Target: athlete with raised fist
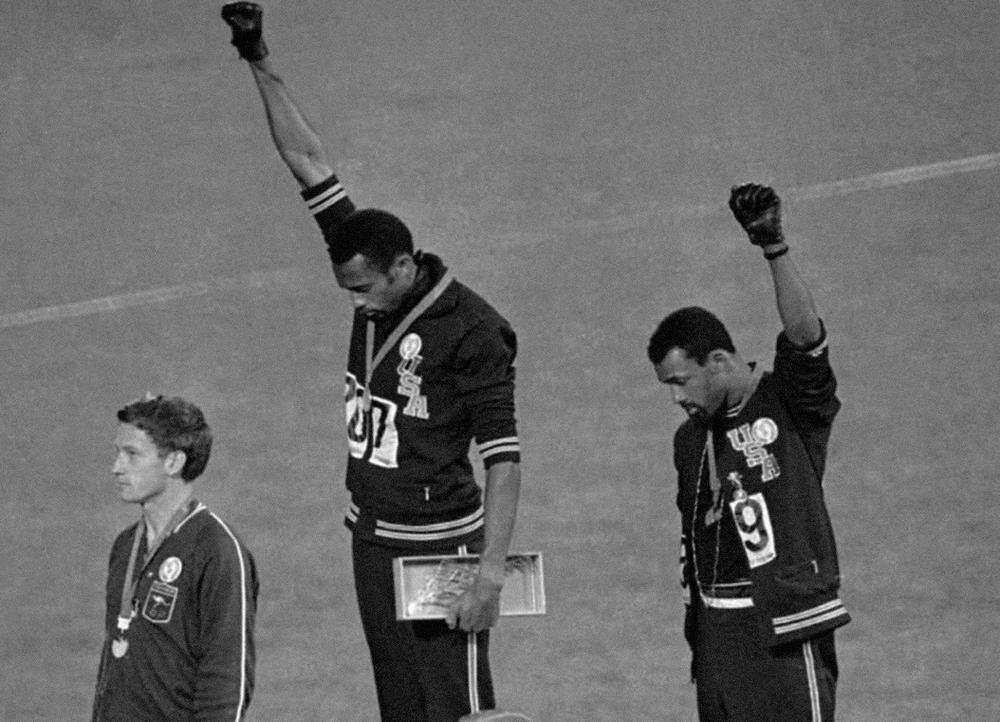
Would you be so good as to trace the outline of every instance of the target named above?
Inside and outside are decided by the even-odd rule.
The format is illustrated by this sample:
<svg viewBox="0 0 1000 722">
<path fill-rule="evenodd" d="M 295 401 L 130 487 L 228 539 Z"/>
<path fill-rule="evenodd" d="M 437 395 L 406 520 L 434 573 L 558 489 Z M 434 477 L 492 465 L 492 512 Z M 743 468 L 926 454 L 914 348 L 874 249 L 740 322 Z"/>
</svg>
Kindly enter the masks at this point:
<svg viewBox="0 0 1000 722">
<path fill-rule="evenodd" d="M 409 229 L 397 216 L 380 209 L 357 209 L 328 162 L 323 145 L 273 67 L 262 34 L 262 9 L 254 2 L 225 4 L 221 16 L 232 29 L 232 43 L 249 66 L 261 96 L 274 145 L 302 189 L 302 196 L 322 231 L 338 285 L 349 293 L 355 311 L 346 371 L 346 426 L 349 455 L 346 484 L 352 498 L 344 520 L 353 537 L 354 580 L 362 624 L 369 647 L 382 719 L 409 722 L 452 720 L 496 707 L 488 657 L 489 628 L 497 622 L 505 562 L 515 520 L 520 484 L 520 448 L 515 419 L 514 389 L 516 337 L 508 321 L 483 299 L 456 279 L 438 256 L 416 250 Z M 471 588 L 455 600 L 446 620 L 397 622 L 392 561 L 399 556 L 456 554 L 479 553 L 480 566 Z M 485 467 L 485 493 L 480 492 L 468 455 L 471 441 Z"/>
<path fill-rule="evenodd" d="M 665 317 L 651 337 L 647 351 L 659 381 L 671 388 L 672 400 L 689 415 L 674 436 L 674 460 L 678 475 L 677 503 L 682 522 L 681 577 L 686 603 L 685 635 L 693 653 L 692 670 L 700 719 L 709 722 L 725 720 L 833 720 L 838 671 L 833 630 L 851 620 L 839 597 L 840 576 L 833 532 L 824 499 L 823 480 L 832 421 L 840 408 L 834 374 L 829 362 L 827 333 L 815 309 L 813 298 L 791 259 L 781 228 L 780 199 L 771 187 L 747 184 L 732 188 L 728 205 L 753 244 L 761 248 L 770 270 L 783 329 L 778 335 L 772 372 L 742 358 L 721 320 L 699 306 L 682 308 Z"/>
</svg>

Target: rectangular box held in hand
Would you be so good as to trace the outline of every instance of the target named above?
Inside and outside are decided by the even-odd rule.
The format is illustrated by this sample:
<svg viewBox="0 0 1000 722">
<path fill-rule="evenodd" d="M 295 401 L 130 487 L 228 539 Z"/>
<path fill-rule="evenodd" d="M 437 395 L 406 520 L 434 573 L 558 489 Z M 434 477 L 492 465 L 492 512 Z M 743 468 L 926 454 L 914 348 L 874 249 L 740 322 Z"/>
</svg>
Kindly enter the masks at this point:
<svg viewBox="0 0 1000 722">
<path fill-rule="evenodd" d="M 444 619 L 451 603 L 470 587 L 478 571 L 479 555 L 400 556 L 394 560 L 394 577 L 396 601 L 396 618 L 400 621 Z M 500 615 L 505 616 L 545 615 L 545 598 L 542 554 L 538 552 L 508 554 L 505 566 L 505 578 L 500 597 Z"/>
</svg>

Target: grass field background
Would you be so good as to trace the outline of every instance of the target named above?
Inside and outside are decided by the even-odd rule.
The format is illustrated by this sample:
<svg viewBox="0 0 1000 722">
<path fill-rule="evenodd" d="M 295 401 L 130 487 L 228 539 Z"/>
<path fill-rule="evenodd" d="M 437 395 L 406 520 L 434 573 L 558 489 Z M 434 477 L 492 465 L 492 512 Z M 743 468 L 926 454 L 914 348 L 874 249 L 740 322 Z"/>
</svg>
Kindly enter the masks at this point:
<svg viewBox="0 0 1000 722">
<path fill-rule="evenodd" d="M 675 565 L 679 532 L 669 440 L 681 419 L 645 361 L 645 341 L 659 319 L 678 305 L 706 304 L 728 323 L 743 354 L 769 364 L 778 323 L 766 270 L 724 207 L 730 184 L 757 178 L 786 194 L 786 231 L 830 331 L 844 407 L 832 439 L 826 485 L 853 623 L 840 632 L 839 718 L 846 720 L 1000 720 L 997 552 L 1000 497 L 996 480 L 1000 372 L 997 366 L 998 239 L 1000 8 L 985 0 L 952 1 L 681 3 L 576 1 L 481 3 L 304 0 L 266 5 L 266 34 L 277 65 L 327 143 L 338 172 L 358 202 L 393 209 L 410 223 L 418 240 L 506 314 L 519 332 L 518 396 L 525 482 L 514 548 L 544 552 L 549 611 L 544 618 L 503 619 L 491 651 L 500 701 L 541 721 L 695 719 Z M 197 493 L 239 531 L 257 557 L 261 576 L 255 721 L 374 720 L 374 689 L 353 595 L 344 514 L 342 382 L 350 308 L 333 281 L 319 235 L 270 143 L 256 92 L 212 3 L 123 0 L 4 2 L 0 51 L 0 496 L 2 503 L 0 719 L 88 720 L 102 631 L 106 561 L 112 539 L 137 513 L 117 500 L 110 478 L 115 409 L 147 390 L 185 395 L 203 406 L 216 432 L 216 450 Z M 984 161 L 922 176 L 918 169 L 965 157 Z M 864 179 L 902 169 L 885 183 L 866 190 Z"/>
</svg>

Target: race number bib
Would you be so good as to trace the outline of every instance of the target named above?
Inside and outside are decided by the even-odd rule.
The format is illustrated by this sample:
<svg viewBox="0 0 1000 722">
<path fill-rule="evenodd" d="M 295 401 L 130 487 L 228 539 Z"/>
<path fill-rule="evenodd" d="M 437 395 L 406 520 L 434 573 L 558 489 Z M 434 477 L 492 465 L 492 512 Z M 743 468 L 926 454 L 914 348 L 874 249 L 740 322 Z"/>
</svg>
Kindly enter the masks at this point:
<svg viewBox="0 0 1000 722">
<path fill-rule="evenodd" d="M 345 405 L 349 447 L 349 452 L 353 458 L 364 459 L 377 466 L 385 468 L 398 468 L 397 458 L 399 441 L 395 420 L 397 409 L 396 403 L 372 395 L 369 402 L 366 398 L 368 392 L 351 373 L 346 376 Z"/>
<path fill-rule="evenodd" d="M 756 493 L 733 501 L 729 504 L 749 565 L 751 569 L 764 565 L 774 560 L 776 556 L 773 531 L 766 503 L 762 493 Z"/>
</svg>

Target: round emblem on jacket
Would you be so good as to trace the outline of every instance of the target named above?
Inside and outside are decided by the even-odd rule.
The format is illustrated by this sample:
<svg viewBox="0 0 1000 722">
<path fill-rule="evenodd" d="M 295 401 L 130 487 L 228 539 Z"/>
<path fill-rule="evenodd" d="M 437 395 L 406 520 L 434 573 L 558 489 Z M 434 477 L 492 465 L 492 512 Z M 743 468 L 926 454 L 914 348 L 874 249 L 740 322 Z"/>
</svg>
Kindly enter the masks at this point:
<svg viewBox="0 0 1000 722">
<path fill-rule="evenodd" d="M 766 445 L 773 443 L 778 438 L 778 426 L 771 418 L 763 417 L 754 422 L 752 426 L 752 436 L 760 443 Z"/>
<path fill-rule="evenodd" d="M 422 341 L 419 335 L 411 333 L 405 336 L 400 343 L 399 352 L 403 359 L 410 360 L 417 356 L 422 346 Z"/>
<path fill-rule="evenodd" d="M 177 579 L 181 572 L 183 567 L 182 563 L 180 559 L 172 556 L 166 559 L 161 565 L 159 569 L 159 577 L 162 582 L 168 584 Z"/>
</svg>

